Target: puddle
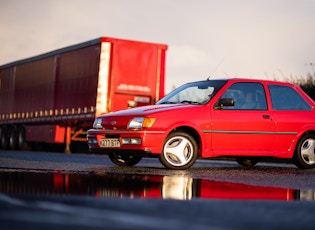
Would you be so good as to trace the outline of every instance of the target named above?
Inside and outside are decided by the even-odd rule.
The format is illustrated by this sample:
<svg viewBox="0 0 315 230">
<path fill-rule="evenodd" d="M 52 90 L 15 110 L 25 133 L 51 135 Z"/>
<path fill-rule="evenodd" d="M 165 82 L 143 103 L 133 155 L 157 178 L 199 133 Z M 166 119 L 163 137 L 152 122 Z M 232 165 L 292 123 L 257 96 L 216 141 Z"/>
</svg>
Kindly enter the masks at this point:
<svg viewBox="0 0 315 230">
<path fill-rule="evenodd" d="M 195 179 L 183 176 L 162 176 L 140 175 L 102 173 L 91 173 L 87 174 L 67 173 L 53 172 L 55 173 L 31 172 L 0 172 L 0 193 L 4 193 L 12 195 L 51 195 L 55 196 L 62 195 L 73 195 L 88 196 L 108 198 L 117 198 L 121 197 L 132 198 L 149 198 L 189 200 L 194 198 L 209 199 L 239 199 L 262 200 L 302 200 L 315 201 L 314 190 L 298 190 L 286 188 L 282 188 L 259 186 L 199 179 Z"/>
</svg>

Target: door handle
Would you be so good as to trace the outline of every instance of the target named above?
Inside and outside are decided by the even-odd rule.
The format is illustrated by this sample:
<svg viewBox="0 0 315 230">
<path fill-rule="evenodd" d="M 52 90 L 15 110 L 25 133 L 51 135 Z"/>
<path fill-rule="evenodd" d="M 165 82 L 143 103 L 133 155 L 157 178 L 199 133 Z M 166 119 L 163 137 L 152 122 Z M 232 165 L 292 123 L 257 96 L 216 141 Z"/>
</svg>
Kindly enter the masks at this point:
<svg viewBox="0 0 315 230">
<path fill-rule="evenodd" d="M 265 119 L 271 119 L 270 115 L 266 114 L 264 114 L 263 117 Z"/>
</svg>

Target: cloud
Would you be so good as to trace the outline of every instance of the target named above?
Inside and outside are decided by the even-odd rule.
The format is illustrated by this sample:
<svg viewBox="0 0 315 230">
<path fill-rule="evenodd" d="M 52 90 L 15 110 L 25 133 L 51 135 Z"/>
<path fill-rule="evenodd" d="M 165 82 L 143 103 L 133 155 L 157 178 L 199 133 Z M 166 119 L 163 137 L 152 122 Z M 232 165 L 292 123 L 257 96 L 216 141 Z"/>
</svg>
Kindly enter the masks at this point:
<svg viewBox="0 0 315 230">
<path fill-rule="evenodd" d="M 173 66 L 175 67 L 173 68 L 183 68 L 186 66 L 198 67 L 202 64 L 206 63 L 208 58 L 208 54 L 205 52 L 201 50 L 195 49 L 194 47 L 186 46 L 174 46 L 169 48 L 168 56 L 170 60 L 169 64 Z"/>
<path fill-rule="evenodd" d="M 236 77 L 270 78 L 293 74 L 299 76 L 304 75 L 311 69 L 304 63 L 315 62 L 315 13 L 315 0 L 267 0 L 263 1 L 253 0 L 198 0 L 194 1 L 184 0 L 88 0 L 49 0 L 45 1 L 39 0 L 22 1 L 18 0 L 1 0 L 0 5 L 0 42 L 3 48 L 0 54 L 0 65 L 5 63 L 32 56 L 102 36 L 107 36 L 168 44 L 166 79 L 168 89 L 188 81 L 207 78 L 210 73 L 215 77 Z"/>
</svg>

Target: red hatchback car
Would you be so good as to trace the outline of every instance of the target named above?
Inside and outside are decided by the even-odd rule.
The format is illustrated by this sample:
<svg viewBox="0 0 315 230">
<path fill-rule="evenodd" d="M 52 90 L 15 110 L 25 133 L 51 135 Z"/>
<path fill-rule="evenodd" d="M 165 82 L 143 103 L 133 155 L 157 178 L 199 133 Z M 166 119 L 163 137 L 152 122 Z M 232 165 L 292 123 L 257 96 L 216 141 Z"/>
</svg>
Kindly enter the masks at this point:
<svg viewBox="0 0 315 230">
<path fill-rule="evenodd" d="M 159 101 L 154 105 L 135 108 L 103 115 L 96 118 L 92 129 L 88 130 L 87 138 L 90 151 L 108 154 L 112 162 L 120 166 L 131 166 L 136 164 L 144 157 L 159 157 L 160 161 L 167 169 L 186 169 L 192 166 L 197 158 L 231 157 L 236 159 L 239 164 L 248 166 L 255 165 L 261 157 L 292 158 L 294 163 L 300 168 L 315 168 L 315 103 L 299 86 L 288 83 L 264 80 L 242 79 L 216 79 L 188 83 L 174 90 Z"/>
</svg>

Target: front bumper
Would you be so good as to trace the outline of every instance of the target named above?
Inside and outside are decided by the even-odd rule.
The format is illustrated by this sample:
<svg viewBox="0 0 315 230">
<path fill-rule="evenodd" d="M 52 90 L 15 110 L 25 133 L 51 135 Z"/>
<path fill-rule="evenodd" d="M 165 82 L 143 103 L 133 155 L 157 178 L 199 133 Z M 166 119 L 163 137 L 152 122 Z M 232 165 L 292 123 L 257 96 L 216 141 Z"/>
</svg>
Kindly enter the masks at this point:
<svg viewBox="0 0 315 230">
<path fill-rule="evenodd" d="M 161 131 L 149 131 L 145 130 L 133 131 L 110 130 L 94 129 L 90 129 L 87 133 L 88 144 L 91 152 L 98 153 L 108 153 L 113 152 L 128 153 L 147 156 L 153 154 L 161 154 L 164 143 L 166 136 L 165 132 Z M 118 139 L 120 143 L 120 147 L 101 147 L 100 142 L 107 138 L 111 139 L 113 138 Z M 132 144 L 125 144 L 127 139 L 133 140 L 134 139 L 141 140 Z"/>
</svg>

